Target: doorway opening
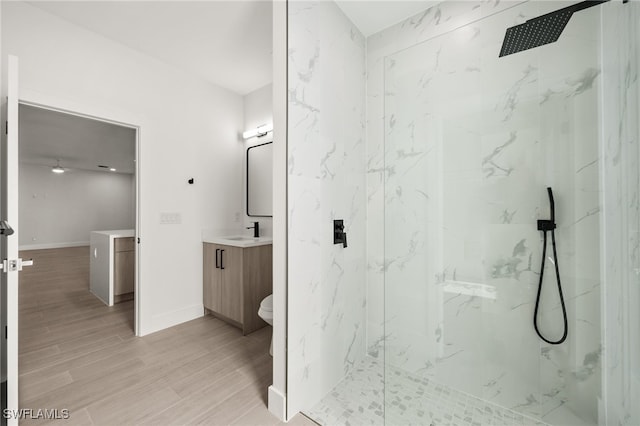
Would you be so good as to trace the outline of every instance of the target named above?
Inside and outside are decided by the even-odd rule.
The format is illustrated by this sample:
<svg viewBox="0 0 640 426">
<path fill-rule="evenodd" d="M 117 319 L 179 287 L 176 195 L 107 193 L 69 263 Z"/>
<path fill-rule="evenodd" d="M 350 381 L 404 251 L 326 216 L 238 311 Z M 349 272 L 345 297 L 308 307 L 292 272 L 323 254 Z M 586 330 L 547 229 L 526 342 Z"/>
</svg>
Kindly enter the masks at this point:
<svg viewBox="0 0 640 426">
<path fill-rule="evenodd" d="M 73 333 L 81 334 L 80 327 L 93 328 L 99 333 L 102 323 L 121 322 L 126 335 L 139 335 L 140 296 L 138 259 L 139 199 L 139 127 L 44 105 L 20 101 L 19 109 L 19 154 L 20 234 L 19 248 L 23 258 L 34 258 L 34 268 L 23 272 L 19 298 L 19 309 L 21 329 L 20 352 L 55 342 L 57 338 L 73 339 Z"/>
</svg>

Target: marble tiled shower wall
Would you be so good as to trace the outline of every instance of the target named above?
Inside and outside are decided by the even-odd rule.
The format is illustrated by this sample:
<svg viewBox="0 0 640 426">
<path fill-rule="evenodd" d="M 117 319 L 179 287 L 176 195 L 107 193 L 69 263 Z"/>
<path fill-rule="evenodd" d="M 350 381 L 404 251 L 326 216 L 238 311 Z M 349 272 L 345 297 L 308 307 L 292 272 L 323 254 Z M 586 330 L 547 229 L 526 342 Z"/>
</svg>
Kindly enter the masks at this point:
<svg viewBox="0 0 640 426">
<path fill-rule="evenodd" d="M 640 424 L 640 317 L 639 159 L 638 138 L 638 4 L 613 2 L 575 14 L 558 43 L 498 60 L 497 55 L 506 28 L 565 5 L 561 2 L 490 1 L 447 1 L 365 39 L 333 2 L 289 1 L 288 204 L 289 208 L 288 333 L 288 412 L 310 408 L 351 372 L 365 353 L 418 380 L 438 384 L 554 424 Z M 538 339 L 531 325 L 543 242 L 534 222 L 549 215 L 545 186 L 553 186 L 556 197 L 558 254 L 569 315 L 569 339 L 561 346 L 549 346 Z M 542 330 L 552 338 L 560 336 L 562 323 L 551 262 L 547 263 L 540 321 Z M 332 245 L 332 219 L 345 219 L 349 248 Z M 393 377 L 384 376 L 386 389 L 394 389 Z"/>
<path fill-rule="evenodd" d="M 606 48 L 603 52 L 603 103 L 604 149 L 603 180 L 605 203 L 603 226 L 606 237 L 603 258 L 604 306 L 604 392 L 607 415 L 605 425 L 640 425 L 640 199 L 640 84 L 638 80 L 640 67 L 640 3 L 631 2 L 621 7 L 613 4 L 603 8 L 603 37 Z"/>
<path fill-rule="evenodd" d="M 597 424 L 601 382 L 601 286 L 600 111 L 600 12 L 598 7 L 575 14 L 557 44 L 498 59 L 505 28 L 562 7 L 560 2 L 501 3 L 446 2 L 368 39 L 368 227 L 369 231 L 368 284 L 369 354 L 375 356 L 383 350 L 387 364 L 555 424 Z M 536 336 L 532 323 L 543 244 L 535 220 L 549 217 L 546 186 L 553 187 L 556 198 L 558 255 L 569 320 L 569 338 L 562 346 L 547 345 Z M 539 322 L 544 333 L 553 341 L 562 334 L 562 318 L 552 263 L 547 261 Z"/>
<path fill-rule="evenodd" d="M 288 225 L 289 229 L 288 250 L 288 411 L 290 415 L 313 406 L 338 383 L 365 354 L 366 248 L 365 231 L 366 209 L 365 118 L 365 39 L 333 2 L 290 1 L 288 5 L 288 93 Z M 333 244 L 333 219 L 344 219 L 348 248 Z"/>
</svg>

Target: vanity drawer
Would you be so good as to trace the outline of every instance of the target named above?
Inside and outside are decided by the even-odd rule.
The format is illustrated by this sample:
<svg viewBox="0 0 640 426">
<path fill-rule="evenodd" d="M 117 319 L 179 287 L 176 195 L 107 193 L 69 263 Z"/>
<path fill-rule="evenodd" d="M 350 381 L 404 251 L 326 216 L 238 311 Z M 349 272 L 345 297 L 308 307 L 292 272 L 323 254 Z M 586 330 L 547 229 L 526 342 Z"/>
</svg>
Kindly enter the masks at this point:
<svg viewBox="0 0 640 426">
<path fill-rule="evenodd" d="M 114 246 L 115 252 L 132 251 L 134 250 L 135 246 L 134 241 L 134 237 L 127 237 L 123 238 L 115 238 L 114 241 Z"/>
</svg>

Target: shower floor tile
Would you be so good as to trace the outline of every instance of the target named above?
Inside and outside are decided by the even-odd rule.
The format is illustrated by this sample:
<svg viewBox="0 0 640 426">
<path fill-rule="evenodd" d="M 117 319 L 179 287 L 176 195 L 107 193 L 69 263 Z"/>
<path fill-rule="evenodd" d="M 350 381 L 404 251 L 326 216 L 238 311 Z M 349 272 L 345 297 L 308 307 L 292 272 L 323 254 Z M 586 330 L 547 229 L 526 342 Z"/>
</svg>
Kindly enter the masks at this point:
<svg viewBox="0 0 640 426">
<path fill-rule="evenodd" d="M 374 358 L 367 357 L 354 368 L 351 373 L 314 407 L 305 414 L 322 425 L 330 426 L 389 425 L 417 425 L 440 426 L 449 425 L 482 426 L 486 425 L 525 426 L 549 426 L 543 422 L 426 379 L 418 379 L 399 369 L 387 366 L 386 377 L 386 396 L 384 386 L 384 373 L 383 364 Z"/>
</svg>

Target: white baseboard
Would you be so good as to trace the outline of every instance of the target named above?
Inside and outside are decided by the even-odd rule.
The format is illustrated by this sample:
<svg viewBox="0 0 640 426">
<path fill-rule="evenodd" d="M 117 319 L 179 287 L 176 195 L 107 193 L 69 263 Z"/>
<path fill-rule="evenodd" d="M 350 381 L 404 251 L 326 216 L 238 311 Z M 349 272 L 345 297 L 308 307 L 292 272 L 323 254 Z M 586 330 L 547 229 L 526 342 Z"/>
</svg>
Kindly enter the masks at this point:
<svg viewBox="0 0 640 426">
<path fill-rule="evenodd" d="M 204 314 L 204 309 L 203 304 L 195 304 L 181 309 L 158 315 L 154 315 L 151 319 L 151 326 L 140 330 L 140 336 L 142 336 L 156 332 L 203 316 Z"/>
<path fill-rule="evenodd" d="M 272 385 L 268 389 L 268 407 L 269 411 L 281 421 L 288 421 L 285 416 L 286 416 L 286 396 L 284 395 L 277 389 Z"/>
<path fill-rule="evenodd" d="M 44 249 L 65 248 L 72 247 L 89 246 L 91 242 L 87 241 L 81 241 L 79 242 L 69 242 L 63 243 L 65 242 L 52 243 L 34 244 L 20 245 L 19 248 L 20 251 L 25 250 L 37 250 Z"/>
</svg>

